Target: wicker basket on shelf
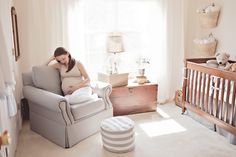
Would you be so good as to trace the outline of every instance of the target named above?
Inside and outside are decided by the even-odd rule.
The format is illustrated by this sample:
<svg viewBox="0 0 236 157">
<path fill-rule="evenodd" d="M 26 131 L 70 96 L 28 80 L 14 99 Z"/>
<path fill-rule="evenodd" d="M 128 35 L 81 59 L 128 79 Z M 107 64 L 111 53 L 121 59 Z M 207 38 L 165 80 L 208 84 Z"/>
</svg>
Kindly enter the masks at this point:
<svg viewBox="0 0 236 157">
<path fill-rule="evenodd" d="M 212 56 L 214 55 L 216 51 L 217 41 L 213 41 L 215 42 L 205 43 L 195 43 L 197 50 L 199 53 L 207 56 Z"/>
<path fill-rule="evenodd" d="M 217 26 L 219 16 L 220 12 L 220 7 L 216 5 L 213 3 L 209 5 L 207 5 L 203 8 L 202 9 L 198 9 L 197 12 L 199 16 L 200 25 L 205 28 L 212 28 Z"/>
<path fill-rule="evenodd" d="M 210 12 L 206 13 L 202 12 L 204 13 L 199 13 L 199 18 L 201 26 L 205 28 L 212 28 L 217 26 L 219 14 L 220 12 L 218 11 L 214 11 L 216 12 Z"/>
</svg>

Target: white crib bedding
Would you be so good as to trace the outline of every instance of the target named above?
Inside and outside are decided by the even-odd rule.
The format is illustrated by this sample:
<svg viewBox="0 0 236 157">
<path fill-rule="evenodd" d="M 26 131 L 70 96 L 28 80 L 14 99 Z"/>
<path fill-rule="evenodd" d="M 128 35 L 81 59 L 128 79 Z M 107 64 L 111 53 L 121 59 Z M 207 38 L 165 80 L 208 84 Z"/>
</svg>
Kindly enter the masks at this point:
<svg viewBox="0 0 236 157">
<path fill-rule="evenodd" d="M 224 86 L 223 83 L 223 78 L 222 78 L 215 76 L 210 76 L 210 82 L 209 89 L 210 87 L 209 96 L 214 93 L 214 98 L 216 98 L 216 93 L 218 90 L 219 95 L 218 99 L 221 100 L 221 95 L 224 88 L 224 94 L 223 101 L 226 102 L 227 98 L 227 93 L 229 87 L 229 103 L 232 103 L 233 91 L 233 87 L 235 86 L 235 82 L 234 81 L 230 81 L 229 86 L 228 85 L 229 80 L 224 80 Z M 196 88 L 194 84 L 193 87 L 193 91 L 195 91 L 195 87 L 198 94 L 199 92 L 199 83 L 201 77 L 201 89 L 200 87 L 201 92 L 199 93 L 202 93 L 204 89 L 205 90 L 204 93 L 208 92 L 207 91 L 207 89 L 209 76 L 208 74 L 204 75 L 204 74 L 199 75 L 198 73 L 198 77 L 197 79 L 198 81 L 197 86 Z M 205 85 L 203 88 L 203 84 L 204 78 L 205 76 Z M 189 79 L 193 78 L 191 76 L 193 74 L 190 74 L 190 75 Z"/>
<path fill-rule="evenodd" d="M 220 81 L 219 89 L 211 86 L 210 85 L 208 99 L 207 98 L 207 85 L 204 86 L 206 87 L 201 87 L 201 91 L 199 93 L 199 86 L 197 86 L 196 95 L 196 98 L 193 97 L 195 96 L 193 93 L 192 95 L 192 99 L 187 100 L 191 103 L 189 104 L 194 104 L 192 105 L 198 104 L 198 106 L 203 107 L 203 110 L 208 110 L 209 113 L 211 108 L 212 111 L 211 112 L 215 111 L 215 106 L 216 108 L 216 113 L 218 116 L 221 108 L 223 113 L 226 113 L 225 112 L 227 108 L 227 103 L 228 105 L 228 109 L 229 113 L 227 119 L 228 120 L 230 115 L 231 115 L 233 104 L 233 89 L 231 90 L 230 91 L 228 95 L 227 94 L 228 87 L 226 86 L 225 85 L 224 92 L 223 101 L 221 101 L 222 87 L 222 81 Z M 234 109 L 233 114 L 234 116 L 233 123 L 236 127 L 236 101 L 234 101 Z M 230 88 L 234 86 L 234 82 L 231 82 Z M 218 92 L 218 100 L 216 99 L 217 95 L 216 92 Z M 225 117 L 224 117 L 225 115 L 223 114 L 222 116 L 223 120 Z M 192 91 L 195 91 L 195 87 L 194 86 Z M 211 83 L 213 80 L 210 81 L 210 82 Z M 205 90 L 204 92 L 203 94 L 203 90 Z M 227 82 L 228 80 L 224 81 Z M 189 95 L 188 91 L 187 94 Z M 208 102 L 205 101 L 209 100 L 208 101 Z M 220 106 L 221 104 L 222 106 L 222 107 Z M 208 106 L 208 108 L 205 107 Z M 203 99 L 204 97 L 204 100 L 201 99 Z M 192 100 L 191 102 L 189 101 Z M 211 106 L 209 105 L 212 104 Z M 199 95 L 200 93 L 200 97 Z M 199 97 L 200 99 L 198 99 Z"/>
</svg>

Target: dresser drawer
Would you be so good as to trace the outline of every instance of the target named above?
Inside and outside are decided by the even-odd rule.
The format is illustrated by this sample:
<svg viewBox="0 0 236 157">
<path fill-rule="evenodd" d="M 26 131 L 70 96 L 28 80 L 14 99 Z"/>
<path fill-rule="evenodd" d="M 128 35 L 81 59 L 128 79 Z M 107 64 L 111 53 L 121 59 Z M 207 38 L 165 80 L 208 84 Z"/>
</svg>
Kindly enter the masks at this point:
<svg viewBox="0 0 236 157">
<path fill-rule="evenodd" d="M 140 86 L 127 86 L 115 88 L 114 87 L 110 96 L 110 98 L 117 97 L 125 97 L 129 96 L 142 95 L 142 94 L 147 95 L 152 94 L 149 96 L 156 98 L 157 90 L 157 85 L 144 85 Z"/>
</svg>

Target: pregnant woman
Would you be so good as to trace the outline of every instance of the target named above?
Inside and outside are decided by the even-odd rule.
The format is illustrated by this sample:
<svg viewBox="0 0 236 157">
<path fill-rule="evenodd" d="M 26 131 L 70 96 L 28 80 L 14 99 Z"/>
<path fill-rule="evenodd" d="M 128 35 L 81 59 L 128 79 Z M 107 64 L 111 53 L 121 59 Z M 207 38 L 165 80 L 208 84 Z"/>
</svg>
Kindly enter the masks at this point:
<svg viewBox="0 0 236 157">
<path fill-rule="evenodd" d="M 47 63 L 47 65 L 56 69 L 59 70 L 62 84 L 61 83 L 61 88 L 66 98 L 68 98 L 69 102 L 72 103 L 79 103 L 82 101 L 86 101 L 94 98 L 94 96 L 92 96 L 92 89 L 90 86 L 90 79 L 86 70 L 82 63 L 78 61 L 71 57 L 71 55 L 66 49 L 62 47 L 58 47 L 55 51 L 53 56 L 51 57 Z M 57 61 L 51 64 L 50 64 L 53 60 Z"/>
</svg>

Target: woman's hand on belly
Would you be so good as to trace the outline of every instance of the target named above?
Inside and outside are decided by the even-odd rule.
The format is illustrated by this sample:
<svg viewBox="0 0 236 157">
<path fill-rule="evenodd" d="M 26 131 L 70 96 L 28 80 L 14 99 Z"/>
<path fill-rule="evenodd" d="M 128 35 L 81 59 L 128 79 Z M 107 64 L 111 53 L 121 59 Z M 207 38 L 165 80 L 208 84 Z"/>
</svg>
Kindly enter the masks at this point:
<svg viewBox="0 0 236 157">
<path fill-rule="evenodd" d="M 85 87 L 90 85 L 88 81 L 86 80 L 84 81 L 81 82 L 81 83 L 73 85 L 69 85 L 69 86 L 64 88 L 64 90 L 63 90 L 65 95 L 68 95 L 69 93 L 69 95 L 73 93 L 75 91 L 80 88 Z"/>
<path fill-rule="evenodd" d="M 66 94 L 71 94 L 76 90 L 77 90 L 78 87 L 76 86 L 68 86 L 65 91 L 66 91 Z"/>
</svg>

